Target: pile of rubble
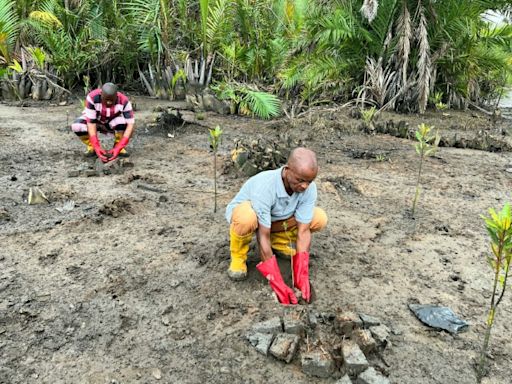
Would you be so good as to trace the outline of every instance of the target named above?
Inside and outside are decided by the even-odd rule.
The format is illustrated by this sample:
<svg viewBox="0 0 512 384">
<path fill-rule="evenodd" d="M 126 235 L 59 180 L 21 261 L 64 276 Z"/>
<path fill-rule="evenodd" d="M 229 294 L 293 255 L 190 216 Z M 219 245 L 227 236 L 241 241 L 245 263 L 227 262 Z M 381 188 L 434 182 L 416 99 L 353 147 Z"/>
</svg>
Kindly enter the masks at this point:
<svg viewBox="0 0 512 384">
<path fill-rule="evenodd" d="M 262 171 L 267 170 L 275 169 L 283 166 L 286 162 L 290 152 L 290 148 L 298 147 L 298 143 L 294 142 L 288 135 L 283 134 L 276 137 L 260 137 L 256 139 L 235 139 L 234 148 L 231 155 L 235 168 L 245 176 L 250 177 Z"/>
<path fill-rule="evenodd" d="M 379 319 L 368 315 L 351 312 L 343 312 L 336 314 L 324 314 L 309 310 L 296 312 L 292 310 L 281 317 L 275 317 L 253 325 L 251 329 L 247 334 L 247 339 L 256 350 L 266 356 L 271 356 L 286 363 L 291 363 L 297 355 L 303 371 L 306 375 L 324 378 L 337 378 L 336 384 L 389 384 L 389 380 L 385 377 L 387 364 L 382 356 L 382 352 L 391 346 L 389 339 L 390 331 Z M 374 361 L 375 368 L 369 361 Z"/>
</svg>

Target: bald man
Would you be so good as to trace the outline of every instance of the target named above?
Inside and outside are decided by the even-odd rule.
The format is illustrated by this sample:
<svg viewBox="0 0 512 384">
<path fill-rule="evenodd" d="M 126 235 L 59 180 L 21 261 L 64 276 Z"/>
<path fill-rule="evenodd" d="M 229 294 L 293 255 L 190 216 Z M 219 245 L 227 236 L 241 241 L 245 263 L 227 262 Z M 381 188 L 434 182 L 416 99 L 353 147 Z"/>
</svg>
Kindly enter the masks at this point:
<svg viewBox="0 0 512 384">
<path fill-rule="evenodd" d="M 127 156 L 128 154 L 125 149 L 133 133 L 134 127 L 134 116 L 132 106 L 129 100 L 123 93 L 119 92 L 116 85 L 112 83 L 105 83 L 101 89 L 97 89 L 89 93 L 86 98 L 85 108 L 81 117 L 75 120 L 71 127 L 72 130 L 86 146 L 86 156 L 92 156 L 96 155 L 101 161 L 106 162 L 115 160 L 119 156 Z M 102 148 L 98 138 L 98 132 L 114 135 L 114 146 L 109 152 Z"/>
<path fill-rule="evenodd" d="M 229 277 L 234 280 L 243 280 L 247 275 L 246 263 L 250 242 L 255 232 L 258 243 L 261 261 L 256 267 L 267 280 L 282 304 L 297 304 L 298 300 L 292 288 L 285 284 L 278 266 L 275 254 L 292 258 L 293 285 L 300 290 L 304 299 L 310 302 L 309 261 L 309 253 L 311 242 L 311 233 L 323 229 L 328 221 L 324 210 L 316 207 L 317 190 L 314 181 L 318 173 L 318 166 L 315 152 L 305 148 L 296 148 L 291 152 L 286 165 L 278 169 L 262 172 L 248 179 L 233 200 L 227 205 L 226 218 L 230 225 L 230 244 L 231 260 L 228 272 Z"/>
</svg>

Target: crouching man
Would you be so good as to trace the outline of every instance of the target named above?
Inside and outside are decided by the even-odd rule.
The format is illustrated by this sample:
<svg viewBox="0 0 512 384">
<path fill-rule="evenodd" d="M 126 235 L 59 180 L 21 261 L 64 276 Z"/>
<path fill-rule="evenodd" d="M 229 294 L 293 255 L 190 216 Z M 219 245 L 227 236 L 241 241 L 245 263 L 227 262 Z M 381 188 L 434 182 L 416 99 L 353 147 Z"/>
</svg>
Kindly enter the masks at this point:
<svg viewBox="0 0 512 384">
<path fill-rule="evenodd" d="M 315 153 L 308 149 L 299 147 L 292 151 L 285 166 L 278 169 L 262 172 L 248 179 L 226 209 L 226 218 L 230 225 L 230 248 L 231 260 L 228 272 L 229 277 L 234 280 L 243 280 L 247 274 L 246 260 L 252 236 L 256 233 L 261 262 L 255 267 L 266 279 L 282 304 L 297 304 L 298 300 L 292 288 L 286 285 L 282 277 L 275 254 L 291 257 L 293 282 L 296 288 L 300 290 L 304 299 L 309 302 L 311 297 L 309 277 L 309 253 L 312 237 L 310 233 L 321 230 L 327 225 L 327 217 L 325 211 L 315 206 L 317 195 L 317 189 L 314 180 L 319 172 Z"/>
</svg>

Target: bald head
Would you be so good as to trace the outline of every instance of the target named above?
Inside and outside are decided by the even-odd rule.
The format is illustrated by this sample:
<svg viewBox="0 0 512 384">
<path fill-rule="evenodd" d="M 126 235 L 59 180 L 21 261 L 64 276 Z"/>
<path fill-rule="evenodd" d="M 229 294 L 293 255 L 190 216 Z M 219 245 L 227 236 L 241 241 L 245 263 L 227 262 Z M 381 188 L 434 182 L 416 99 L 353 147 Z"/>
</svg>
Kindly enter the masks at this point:
<svg viewBox="0 0 512 384">
<path fill-rule="evenodd" d="M 295 192 L 300 193 L 304 192 L 306 190 L 316 177 L 318 172 L 318 168 L 316 156 L 314 152 L 308 149 L 301 147 L 295 149 L 291 152 L 287 162 L 283 169 L 282 176 L 283 182 L 286 190 L 290 195 Z"/>
<path fill-rule="evenodd" d="M 110 82 L 106 83 L 102 86 L 102 95 L 104 96 L 111 97 L 116 96 L 117 92 L 117 86 L 114 84 Z"/>
<path fill-rule="evenodd" d="M 287 164 L 290 168 L 297 170 L 299 172 L 304 172 L 308 173 L 313 172 L 316 174 L 318 171 L 318 167 L 316 155 L 312 150 L 306 148 L 298 147 L 293 150 L 290 154 L 288 159 Z"/>
</svg>

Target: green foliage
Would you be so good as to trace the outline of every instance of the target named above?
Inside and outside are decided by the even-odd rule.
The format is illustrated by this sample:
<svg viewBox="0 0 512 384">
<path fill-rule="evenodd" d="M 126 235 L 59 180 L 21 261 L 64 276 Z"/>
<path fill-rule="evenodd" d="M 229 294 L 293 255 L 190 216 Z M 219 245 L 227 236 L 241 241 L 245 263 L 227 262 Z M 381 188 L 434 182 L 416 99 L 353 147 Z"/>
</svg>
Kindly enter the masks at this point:
<svg viewBox="0 0 512 384">
<path fill-rule="evenodd" d="M 14 9 L 15 1 L 9 0 L 0 0 L 0 64 L 2 60 L 7 63 L 11 61 L 11 51 L 13 48 L 15 42 L 15 38 L 18 32 L 19 26 L 18 21 L 18 17 Z"/>
<path fill-rule="evenodd" d="M 27 49 L 36 65 L 37 69 L 42 70 L 44 70 L 46 59 L 46 55 L 44 51 L 41 48 L 37 47 L 30 47 Z"/>
<path fill-rule="evenodd" d="M 377 110 L 373 105 L 371 108 L 366 109 L 362 109 L 360 110 L 361 116 L 365 124 L 367 124 L 367 125 L 373 122 L 376 116 Z"/>
<path fill-rule="evenodd" d="M 14 59 L 12 64 L 8 66 L 8 68 L 13 70 L 17 73 L 19 74 L 23 73 L 23 69 L 20 63 L 15 59 Z"/>
<path fill-rule="evenodd" d="M 222 140 L 222 135 L 223 131 L 218 124 L 214 129 L 209 129 L 209 139 L 210 145 L 213 151 L 216 152 Z"/>
<path fill-rule="evenodd" d="M 447 109 L 448 106 L 442 101 L 443 99 L 443 93 L 441 92 L 435 92 L 433 96 L 430 97 L 430 102 L 435 106 L 436 110 L 440 110 L 439 111 Z"/>
<path fill-rule="evenodd" d="M 478 383 L 480 383 L 485 373 L 485 368 L 486 356 L 490 338 L 491 330 L 494 324 L 496 310 L 502 299 L 506 290 L 512 256 L 512 217 L 509 203 L 506 203 L 500 212 L 496 212 L 493 208 L 489 209 L 489 217 L 482 216 L 490 239 L 491 254 L 487 256 L 487 260 L 492 270 L 494 278 L 492 295 L 486 323 L 486 332 L 484 338 L 483 346 L 480 355 L 480 360 L 477 369 L 477 375 Z"/>
<path fill-rule="evenodd" d="M 433 155 L 436 151 L 438 147 L 440 141 L 440 137 L 438 131 L 432 134 L 433 127 L 432 127 L 423 123 L 418 126 L 418 130 L 414 133 L 417 141 L 415 145 L 415 149 L 419 156 L 419 164 L 418 173 L 415 192 L 415 196 L 413 201 L 412 210 L 412 216 L 414 217 L 416 206 L 420 192 L 420 184 L 423 161 L 425 157 Z"/>
<path fill-rule="evenodd" d="M 259 91 L 255 91 L 248 89 L 242 89 L 239 91 L 243 94 L 242 101 L 243 105 L 246 105 L 249 111 L 255 115 L 261 118 L 266 119 L 280 115 L 280 103 L 279 99 L 275 96 L 271 94 L 264 92 Z"/>
<path fill-rule="evenodd" d="M 245 86 L 235 84 L 221 83 L 210 87 L 221 100 L 229 100 L 232 105 L 231 112 L 234 113 L 238 110 L 239 113 L 243 115 L 254 115 L 264 119 L 268 119 L 279 115 L 281 110 L 281 104 L 279 100 L 276 96 L 269 93 L 251 89 Z"/>
<path fill-rule="evenodd" d="M 68 88 L 80 83 L 83 75 L 89 75 L 93 84 L 109 80 L 119 82 L 142 81 L 134 73 L 148 74 L 150 65 L 155 75 L 149 81 L 160 87 L 171 87 L 176 70 L 182 69 L 193 83 L 194 61 L 213 63 L 211 74 L 212 80 L 232 84 L 254 84 L 295 104 L 299 109 L 325 102 L 349 101 L 361 90 L 363 97 L 379 106 L 407 111 L 422 110 L 429 99 L 439 110 L 449 106 L 464 107 L 468 102 L 485 103 L 497 99 L 512 78 L 512 25 L 491 26 L 481 16 L 486 9 L 504 10 L 508 0 L 455 0 L 428 2 L 413 0 L 381 0 L 375 18 L 370 22 L 360 14 L 362 0 L 334 0 L 329 2 L 317 0 L 201 0 L 194 2 L 183 0 L 114 0 L 110 1 L 0 0 L 0 65 L 11 63 L 13 47 L 38 47 L 44 50 L 46 70 L 57 72 Z M 231 99 L 239 113 L 254 114 L 270 119 L 276 113 L 265 111 L 270 101 L 251 88 L 247 92 L 236 87 Z M 371 77 L 368 62 L 379 63 Z M 432 89 L 442 93 L 442 97 L 429 94 Z M 210 77 L 209 69 L 202 74 Z"/>
<path fill-rule="evenodd" d="M 152 62 L 158 65 L 163 61 L 165 65 L 170 64 L 170 42 L 173 34 L 171 22 L 173 15 L 173 9 L 170 5 L 170 0 L 128 0 L 122 10 L 126 12 L 130 27 L 136 30 L 139 49 L 151 58 Z"/>
</svg>

